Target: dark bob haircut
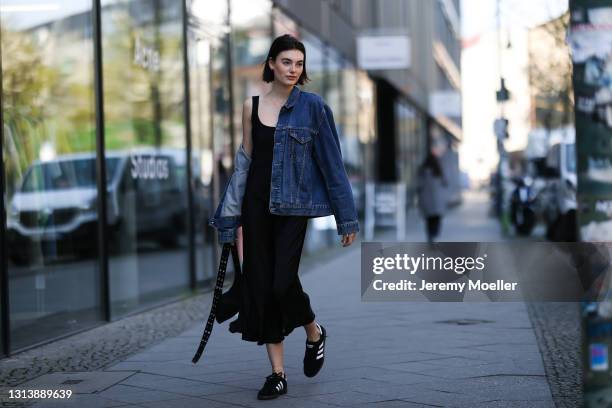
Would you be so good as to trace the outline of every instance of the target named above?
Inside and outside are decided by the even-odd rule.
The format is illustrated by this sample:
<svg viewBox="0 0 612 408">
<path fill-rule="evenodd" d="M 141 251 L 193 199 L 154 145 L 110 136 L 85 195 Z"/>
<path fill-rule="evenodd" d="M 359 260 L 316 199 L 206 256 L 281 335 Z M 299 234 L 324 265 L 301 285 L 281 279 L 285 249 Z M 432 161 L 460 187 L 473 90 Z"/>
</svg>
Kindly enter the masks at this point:
<svg viewBox="0 0 612 408">
<path fill-rule="evenodd" d="M 269 83 L 274 80 L 274 72 L 269 67 L 268 62 L 270 59 L 275 60 L 279 53 L 289 50 L 300 50 L 304 55 L 303 70 L 297 82 L 300 86 L 311 80 L 308 77 L 306 69 L 306 53 L 304 44 L 294 37 L 288 34 L 286 34 L 276 38 L 272 43 L 264 64 L 263 75 L 263 81 Z"/>
</svg>

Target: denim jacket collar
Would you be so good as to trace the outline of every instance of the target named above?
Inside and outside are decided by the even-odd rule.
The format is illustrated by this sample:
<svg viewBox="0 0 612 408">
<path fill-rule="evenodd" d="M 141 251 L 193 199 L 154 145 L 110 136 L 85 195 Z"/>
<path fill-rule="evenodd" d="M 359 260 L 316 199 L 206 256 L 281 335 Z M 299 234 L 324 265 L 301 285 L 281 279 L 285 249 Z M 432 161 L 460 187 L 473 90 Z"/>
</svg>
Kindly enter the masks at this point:
<svg viewBox="0 0 612 408">
<path fill-rule="evenodd" d="M 295 84 L 284 106 L 288 109 L 292 108 L 297 101 L 300 95 L 301 91 Z"/>
</svg>

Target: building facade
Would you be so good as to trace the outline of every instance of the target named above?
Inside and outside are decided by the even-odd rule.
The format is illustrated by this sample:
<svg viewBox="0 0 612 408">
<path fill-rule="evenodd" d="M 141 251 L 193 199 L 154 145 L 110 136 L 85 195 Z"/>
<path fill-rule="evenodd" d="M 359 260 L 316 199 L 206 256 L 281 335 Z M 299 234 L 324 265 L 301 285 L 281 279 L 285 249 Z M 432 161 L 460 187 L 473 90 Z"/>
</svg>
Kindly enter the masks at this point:
<svg viewBox="0 0 612 408">
<path fill-rule="evenodd" d="M 32 6 L 9 0 L 0 0 L 0 32 L 2 93 L 1 112 L 0 220 L 0 355 L 7 356 L 213 287 L 219 246 L 206 223 L 233 168 L 233 154 L 241 140 L 241 108 L 243 99 L 267 90 L 261 79 L 262 65 L 273 37 L 290 32 L 305 42 L 310 82 L 303 88 L 321 94 L 334 111 L 344 160 L 361 218 L 364 214 L 366 181 L 402 181 L 413 187 L 416 167 L 433 139 L 448 144 L 448 174 L 454 174 L 451 162 L 460 134 L 460 112 L 439 110 L 432 102 L 457 92 L 458 38 L 452 28 L 458 18 L 456 1 L 330 1 L 210 0 L 159 0 L 41 1 Z M 414 65 L 404 71 L 366 71 L 357 66 L 355 38 L 364 30 L 395 27 L 410 33 Z M 337 242 L 333 216 L 311 219 L 304 251 L 317 251 Z"/>
</svg>

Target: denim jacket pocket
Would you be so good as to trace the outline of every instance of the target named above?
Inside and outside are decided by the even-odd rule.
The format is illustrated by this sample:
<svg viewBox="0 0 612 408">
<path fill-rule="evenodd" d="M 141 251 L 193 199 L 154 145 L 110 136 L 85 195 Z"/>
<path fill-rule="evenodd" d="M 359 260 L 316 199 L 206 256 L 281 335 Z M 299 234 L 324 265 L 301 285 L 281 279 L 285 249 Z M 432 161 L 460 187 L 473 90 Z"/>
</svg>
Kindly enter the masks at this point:
<svg viewBox="0 0 612 408">
<path fill-rule="evenodd" d="M 310 130 L 309 129 L 299 128 L 291 128 L 287 131 L 289 131 L 289 135 L 299 143 L 304 144 L 312 140 L 312 135 Z"/>
<path fill-rule="evenodd" d="M 312 143 L 313 133 L 308 129 L 298 128 L 296 129 L 289 129 L 289 142 L 290 176 L 292 188 L 290 192 L 290 202 L 299 205 L 309 205 L 312 200 L 311 177 L 312 155 Z"/>
</svg>

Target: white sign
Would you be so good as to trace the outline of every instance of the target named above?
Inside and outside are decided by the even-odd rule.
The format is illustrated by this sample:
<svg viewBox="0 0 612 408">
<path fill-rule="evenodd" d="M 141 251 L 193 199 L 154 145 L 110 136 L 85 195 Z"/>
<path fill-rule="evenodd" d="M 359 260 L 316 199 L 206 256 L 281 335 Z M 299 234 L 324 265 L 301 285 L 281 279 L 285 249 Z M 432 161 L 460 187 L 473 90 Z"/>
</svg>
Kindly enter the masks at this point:
<svg viewBox="0 0 612 408">
<path fill-rule="evenodd" d="M 430 113 L 434 116 L 438 116 L 461 117 L 461 94 L 456 91 L 449 90 L 445 91 L 436 91 L 431 93 L 429 103 Z"/>
<path fill-rule="evenodd" d="M 357 53 L 359 68 L 366 70 L 391 69 L 406 69 L 410 67 L 411 63 L 411 47 L 410 38 L 405 35 L 362 35 L 357 38 Z"/>
<path fill-rule="evenodd" d="M 132 164 L 131 173 L 133 179 L 158 179 L 163 180 L 169 178 L 169 162 L 167 158 L 163 157 L 130 156 L 131 164 Z"/>
<path fill-rule="evenodd" d="M 149 47 L 142 43 L 141 39 L 137 36 L 135 40 L 134 53 L 134 58 L 133 62 L 144 69 L 155 72 L 160 70 L 160 52 L 152 47 Z"/>
</svg>

